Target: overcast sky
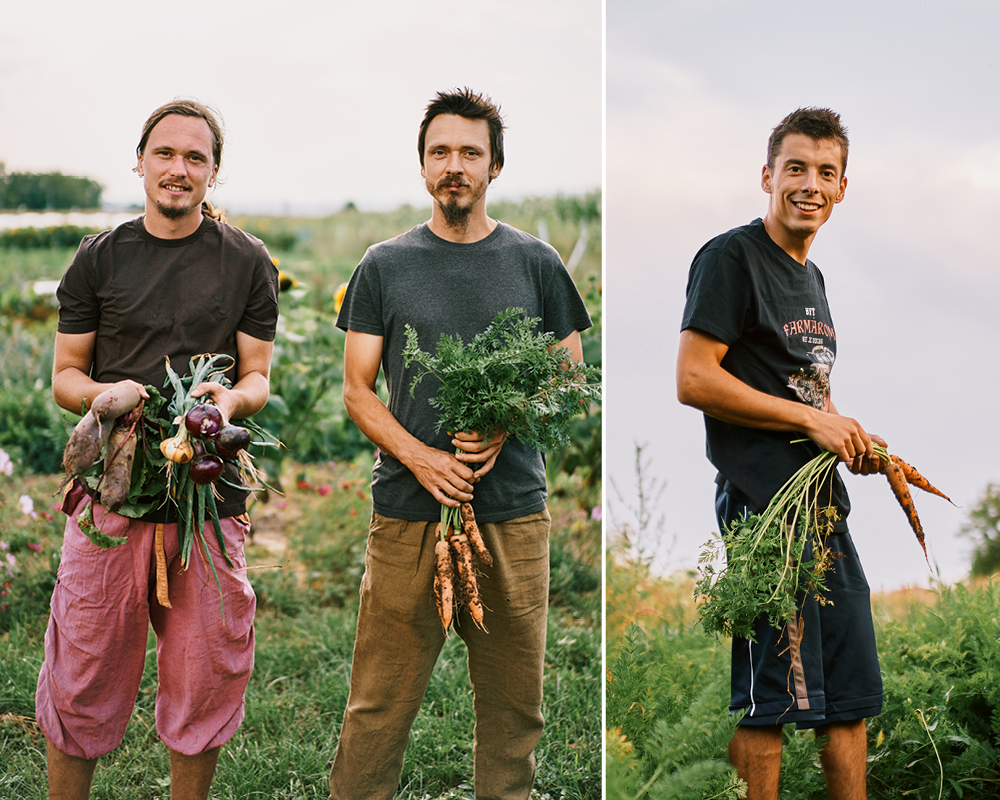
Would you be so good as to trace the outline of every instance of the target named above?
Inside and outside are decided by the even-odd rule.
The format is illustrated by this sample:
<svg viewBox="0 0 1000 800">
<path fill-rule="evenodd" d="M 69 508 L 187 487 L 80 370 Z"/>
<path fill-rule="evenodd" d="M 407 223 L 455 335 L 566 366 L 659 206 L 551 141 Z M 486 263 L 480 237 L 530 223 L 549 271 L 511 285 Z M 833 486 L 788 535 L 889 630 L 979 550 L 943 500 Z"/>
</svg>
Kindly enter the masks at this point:
<svg viewBox="0 0 1000 800">
<path fill-rule="evenodd" d="M 227 135 L 220 186 L 212 200 L 234 211 L 337 209 L 350 200 L 365 210 L 427 203 L 416 154 L 416 136 L 423 109 L 437 91 L 465 85 L 488 94 L 501 105 L 507 124 L 506 169 L 490 190 L 493 198 L 582 193 L 601 186 L 602 130 L 602 6 L 599 0 L 477 0 L 465 3 L 378 0 L 350 4 L 313 0 L 141 3 L 107 0 L 76 3 L 39 1 L 5 4 L 0 32 L 0 159 L 10 171 L 57 171 L 94 178 L 105 186 L 105 201 L 120 203 L 142 202 L 141 184 L 132 171 L 141 124 L 153 109 L 179 95 L 214 105 L 224 117 Z"/>
<path fill-rule="evenodd" d="M 841 113 L 851 140 L 847 195 L 815 240 L 810 257 L 824 273 L 838 338 L 838 360 L 831 377 L 836 407 L 888 441 L 889 449 L 912 463 L 965 508 L 961 511 L 926 493 L 915 498 L 932 559 L 947 581 L 966 575 L 970 545 L 954 535 L 988 481 L 1000 482 L 995 321 L 1000 310 L 1000 265 L 993 236 L 1000 213 L 1000 51 L 996 46 L 1000 7 L 991 2 L 845 2 L 830 4 L 759 2 L 617 0 L 607 5 L 606 425 L 607 471 L 624 498 L 607 491 L 612 512 L 623 521 L 634 502 L 634 444 L 644 444 L 651 477 L 666 485 L 658 507 L 664 516 L 664 569 L 693 568 L 702 542 L 717 528 L 713 515 L 714 471 L 705 459 L 702 415 L 676 402 L 674 375 L 678 334 L 688 269 L 695 253 L 708 239 L 767 212 L 759 178 L 769 132 L 788 112 L 802 106 L 829 106 Z M 928 566 L 883 478 L 845 476 L 853 501 L 851 528 L 871 584 L 875 589 L 928 584 Z"/>
</svg>

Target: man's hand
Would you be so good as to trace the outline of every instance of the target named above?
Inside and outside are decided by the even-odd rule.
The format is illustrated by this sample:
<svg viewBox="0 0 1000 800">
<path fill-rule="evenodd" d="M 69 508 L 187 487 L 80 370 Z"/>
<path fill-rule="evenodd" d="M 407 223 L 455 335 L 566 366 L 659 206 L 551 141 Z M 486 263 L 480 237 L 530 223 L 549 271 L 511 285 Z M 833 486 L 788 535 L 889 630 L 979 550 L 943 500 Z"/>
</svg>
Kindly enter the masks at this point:
<svg viewBox="0 0 1000 800">
<path fill-rule="evenodd" d="M 212 381 L 213 382 L 204 382 L 195 387 L 190 393 L 192 398 L 199 398 L 203 401 L 211 400 L 218 408 L 222 415 L 225 423 L 229 423 L 232 417 L 233 403 L 230 390 L 220 383 Z"/>
<path fill-rule="evenodd" d="M 849 471 L 853 474 L 859 475 L 884 474 L 887 466 L 885 462 L 879 457 L 873 454 L 872 456 L 863 455 L 855 457 L 853 460 L 847 462 Z M 872 442 L 886 448 L 887 446 L 886 442 L 879 436 L 871 434 L 871 438 Z"/>
<path fill-rule="evenodd" d="M 456 509 L 462 502 L 471 502 L 473 497 L 472 493 L 475 474 L 471 468 L 460 461 L 453 454 L 424 445 L 413 449 L 404 463 L 421 485 L 431 493 L 438 502 Z"/>
<path fill-rule="evenodd" d="M 483 464 L 480 468 L 475 471 L 473 482 L 477 482 L 490 471 L 493 467 L 506 439 L 506 433 L 499 430 L 489 435 L 485 436 L 477 432 L 461 432 L 453 434 L 452 444 L 463 452 L 456 455 L 457 459 L 468 464 Z"/>
</svg>

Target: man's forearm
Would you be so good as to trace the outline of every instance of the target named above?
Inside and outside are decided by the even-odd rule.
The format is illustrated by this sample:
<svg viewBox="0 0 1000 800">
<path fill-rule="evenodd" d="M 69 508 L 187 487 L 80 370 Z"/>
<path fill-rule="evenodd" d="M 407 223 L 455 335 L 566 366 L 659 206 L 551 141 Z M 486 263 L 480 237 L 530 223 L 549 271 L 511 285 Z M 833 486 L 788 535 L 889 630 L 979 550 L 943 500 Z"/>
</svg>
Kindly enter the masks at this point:
<svg viewBox="0 0 1000 800">
<path fill-rule="evenodd" d="M 344 401 L 348 414 L 365 436 L 382 451 L 395 458 L 409 468 L 408 461 L 417 449 L 428 447 L 407 431 L 395 418 L 375 392 L 367 387 L 350 388 L 345 386 Z"/>
<path fill-rule="evenodd" d="M 77 368 L 67 368 L 60 371 L 53 376 L 52 383 L 53 398 L 59 407 L 76 414 L 83 414 L 90 408 L 95 398 L 103 391 L 114 385 L 113 383 L 101 383 L 94 380 Z"/>
<path fill-rule="evenodd" d="M 814 423 L 815 414 L 823 413 L 805 404 L 767 394 L 751 387 L 721 367 L 706 365 L 688 369 L 678 376 L 678 398 L 683 404 L 692 406 L 717 419 L 734 424 L 769 430 L 784 430 L 807 433 Z"/>
<path fill-rule="evenodd" d="M 246 374 L 229 391 L 230 410 L 227 419 L 245 419 L 260 411 L 267 403 L 269 396 L 269 379 L 258 371 Z"/>
</svg>

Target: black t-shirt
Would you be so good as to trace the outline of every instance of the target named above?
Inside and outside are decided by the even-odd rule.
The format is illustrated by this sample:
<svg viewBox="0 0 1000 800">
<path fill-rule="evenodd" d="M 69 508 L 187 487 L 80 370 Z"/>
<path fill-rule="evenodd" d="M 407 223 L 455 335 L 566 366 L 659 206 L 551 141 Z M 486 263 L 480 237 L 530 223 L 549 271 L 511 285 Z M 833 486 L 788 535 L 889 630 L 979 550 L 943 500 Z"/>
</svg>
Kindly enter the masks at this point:
<svg viewBox="0 0 1000 800">
<path fill-rule="evenodd" d="M 166 375 L 165 356 L 169 356 L 172 369 L 181 377 L 188 373 L 191 357 L 208 353 L 225 353 L 237 358 L 236 335 L 238 331 L 264 341 L 274 341 L 278 315 L 277 271 L 262 241 L 206 216 L 195 233 L 181 239 L 159 239 L 146 231 L 141 217 L 110 230 L 84 238 L 57 291 L 60 333 L 74 334 L 97 332 L 91 375 L 99 383 L 130 379 L 156 387 L 165 397 L 172 397 L 172 388 L 164 386 Z M 233 516 L 245 510 L 245 494 L 219 483 L 218 487 L 224 498 L 218 505 L 220 516 Z M 235 382 L 239 367 L 236 363 L 228 375 Z M 235 470 L 225 476 L 234 483 Z"/>
<path fill-rule="evenodd" d="M 428 402 L 440 385 L 432 375 L 424 378 L 411 398 L 410 384 L 418 366 L 404 367 L 405 325 L 415 328 L 421 349 L 433 353 L 442 334 L 460 337 L 467 343 L 486 328 L 498 313 L 510 307 L 523 308 L 529 317 L 541 319 L 541 330 L 553 333 L 558 340 L 591 326 L 588 312 L 557 252 L 550 246 L 501 222 L 489 236 L 475 243 L 455 243 L 439 238 L 425 224 L 369 249 L 351 278 L 337 322 L 339 328 L 383 337 L 382 366 L 388 389 L 388 409 L 399 423 L 419 440 L 438 449 L 455 452 L 447 432 L 435 433 L 437 413 Z M 484 522 L 499 522 L 539 511 L 545 507 L 546 490 L 544 460 L 539 452 L 512 439 L 506 441 L 493 468 L 475 488 L 476 518 Z M 431 521 L 440 518 L 440 505 L 403 464 L 382 452 L 374 467 L 372 491 L 374 509 L 378 514 L 398 519 Z"/>
<path fill-rule="evenodd" d="M 823 411 L 830 408 L 830 375 L 836 356 L 836 335 L 826 296 L 822 274 L 810 260 L 801 265 L 770 239 L 760 219 L 712 239 L 697 254 L 690 270 L 682 329 L 693 328 L 716 337 L 729 347 L 721 366 L 748 385 L 767 394 L 807 404 Z M 793 432 L 771 431 L 731 424 L 705 415 L 708 457 L 722 477 L 762 510 L 793 473 L 821 451 L 812 441 L 790 444 L 804 435 Z M 833 473 L 833 504 L 840 510 L 841 520 L 834 529 L 845 530 L 850 504 L 840 474 Z"/>
</svg>

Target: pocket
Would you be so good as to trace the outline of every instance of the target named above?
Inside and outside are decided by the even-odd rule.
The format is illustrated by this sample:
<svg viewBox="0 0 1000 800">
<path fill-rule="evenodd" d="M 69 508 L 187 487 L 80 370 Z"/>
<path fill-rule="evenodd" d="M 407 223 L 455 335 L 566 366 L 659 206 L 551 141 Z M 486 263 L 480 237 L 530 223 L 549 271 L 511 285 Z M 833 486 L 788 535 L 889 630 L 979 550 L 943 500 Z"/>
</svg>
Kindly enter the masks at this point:
<svg viewBox="0 0 1000 800">
<path fill-rule="evenodd" d="M 100 547 L 94 543 L 84 530 L 93 530 L 108 537 L 121 538 L 128 538 L 133 520 L 115 513 L 106 513 L 99 504 L 94 504 L 93 514 L 88 513 L 83 521 L 79 519 L 82 513 L 82 508 L 68 519 L 64 533 L 64 546 L 81 554 L 89 556 L 99 555 L 110 550 L 128 546 L 127 542 L 112 548 Z"/>
</svg>

